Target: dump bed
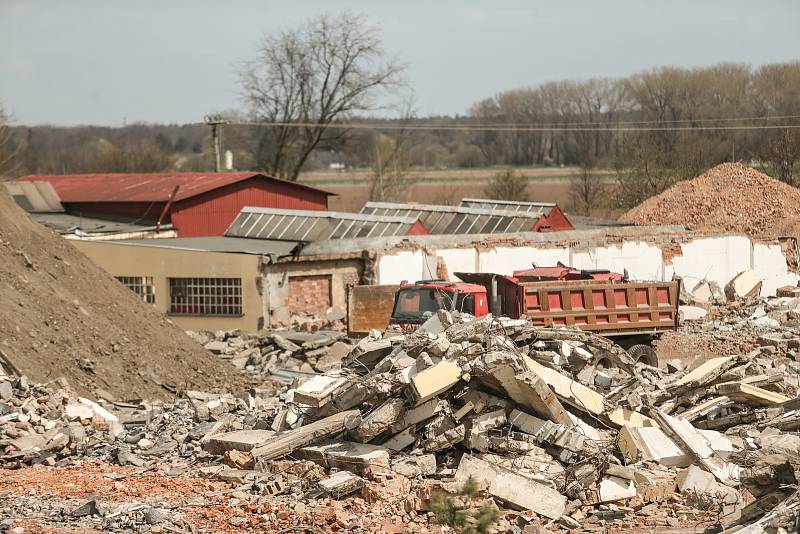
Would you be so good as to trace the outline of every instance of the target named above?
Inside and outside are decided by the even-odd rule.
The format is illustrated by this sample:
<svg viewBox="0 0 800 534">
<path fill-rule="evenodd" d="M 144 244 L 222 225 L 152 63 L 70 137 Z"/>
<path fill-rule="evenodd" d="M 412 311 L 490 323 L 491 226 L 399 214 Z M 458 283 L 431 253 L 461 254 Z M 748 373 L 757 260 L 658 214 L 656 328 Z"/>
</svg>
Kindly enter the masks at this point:
<svg viewBox="0 0 800 534">
<path fill-rule="evenodd" d="M 534 324 L 545 326 L 567 326 L 611 336 L 653 334 L 677 328 L 679 282 L 617 282 L 606 280 L 571 280 L 520 282 L 511 277 L 489 273 L 455 273 L 461 280 L 485 285 L 493 313 L 516 318 L 525 315 Z"/>
<path fill-rule="evenodd" d="M 526 315 L 533 324 L 548 326 L 568 326 L 596 332 L 609 336 L 654 333 L 675 329 L 677 325 L 678 303 L 678 282 L 634 282 L 604 283 L 600 281 L 561 281 L 557 282 L 519 282 L 519 302 L 518 313 Z"/>
</svg>

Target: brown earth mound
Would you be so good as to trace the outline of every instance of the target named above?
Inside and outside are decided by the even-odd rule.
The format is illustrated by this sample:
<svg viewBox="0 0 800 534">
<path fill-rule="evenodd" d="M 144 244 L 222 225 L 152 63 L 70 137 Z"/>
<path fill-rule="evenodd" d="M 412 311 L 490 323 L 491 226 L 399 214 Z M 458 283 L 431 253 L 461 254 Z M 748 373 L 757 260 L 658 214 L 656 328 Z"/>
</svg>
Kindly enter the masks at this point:
<svg viewBox="0 0 800 534">
<path fill-rule="evenodd" d="M 232 366 L 215 358 L 178 328 L 93 263 L 64 239 L 33 221 L 0 187 L 0 362 L 6 360 L 35 382 L 46 382 L 62 376 L 81 394 L 95 396 L 101 388 L 119 400 L 141 398 L 166 398 L 172 396 L 167 388 L 210 390 L 242 383 L 242 379 Z"/>
<path fill-rule="evenodd" d="M 767 238 L 785 235 L 797 236 L 800 229 L 800 189 L 795 188 L 739 163 L 724 163 L 691 180 L 680 182 L 662 193 L 647 200 L 620 217 L 619 222 L 640 225 L 658 225 L 681 224 L 690 230 L 732 232 L 743 232 L 751 236 Z"/>
</svg>

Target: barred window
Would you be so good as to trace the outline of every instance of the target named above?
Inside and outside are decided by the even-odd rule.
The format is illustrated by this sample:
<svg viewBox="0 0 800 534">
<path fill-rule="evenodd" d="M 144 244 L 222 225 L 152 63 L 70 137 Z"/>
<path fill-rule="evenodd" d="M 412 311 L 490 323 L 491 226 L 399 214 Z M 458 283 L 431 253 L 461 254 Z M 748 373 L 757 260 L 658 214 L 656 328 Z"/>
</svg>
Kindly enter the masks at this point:
<svg viewBox="0 0 800 534">
<path fill-rule="evenodd" d="M 242 316 L 241 278 L 168 278 L 169 285 L 170 299 L 169 313 L 179 315 L 228 316 Z"/>
<path fill-rule="evenodd" d="M 139 296 L 143 301 L 149 304 L 155 304 L 155 299 L 153 277 L 129 276 L 118 276 L 116 279 Z"/>
</svg>

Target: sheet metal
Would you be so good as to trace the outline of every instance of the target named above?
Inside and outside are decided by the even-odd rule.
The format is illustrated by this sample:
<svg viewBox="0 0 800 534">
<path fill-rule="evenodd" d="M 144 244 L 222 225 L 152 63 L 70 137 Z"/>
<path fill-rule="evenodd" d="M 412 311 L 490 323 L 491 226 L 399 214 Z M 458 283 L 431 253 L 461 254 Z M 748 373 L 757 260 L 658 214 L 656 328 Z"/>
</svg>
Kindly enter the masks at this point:
<svg viewBox="0 0 800 534">
<path fill-rule="evenodd" d="M 290 210 L 244 207 L 224 234 L 229 237 L 281 240 L 308 242 L 320 240 L 402 236 L 407 235 L 418 220 L 412 217 L 391 217 L 326 211 Z"/>
<path fill-rule="evenodd" d="M 473 208 L 496 211 L 508 211 L 529 213 L 535 215 L 546 216 L 555 207 L 554 203 L 533 202 L 511 201 L 490 199 L 468 198 L 464 198 L 459 205 L 461 207 Z"/>
<path fill-rule="evenodd" d="M 448 206 L 406 203 L 367 202 L 361 210 L 362 214 L 385 216 L 408 217 L 419 219 L 422 224 L 430 234 L 455 235 L 511 233 L 527 231 L 532 229 L 542 214 L 500 210 L 494 210 L 457 206 Z"/>
</svg>

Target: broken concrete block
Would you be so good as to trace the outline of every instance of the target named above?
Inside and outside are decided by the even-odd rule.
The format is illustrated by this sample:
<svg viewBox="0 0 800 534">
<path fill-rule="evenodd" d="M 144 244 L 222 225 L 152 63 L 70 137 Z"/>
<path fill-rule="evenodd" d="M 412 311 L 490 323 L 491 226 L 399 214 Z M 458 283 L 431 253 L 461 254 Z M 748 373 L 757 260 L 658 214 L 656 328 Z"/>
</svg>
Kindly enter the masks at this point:
<svg viewBox="0 0 800 534">
<path fill-rule="evenodd" d="M 488 493 L 520 510 L 530 510 L 550 519 L 557 519 L 563 515 L 566 509 L 567 498 L 554 489 L 514 473 L 503 473 L 497 475 L 489 486 Z"/>
<path fill-rule="evenodd" d="M 330 401 L 337 390 L 349 382 L 348 378 L 343 377 L 336 375 L 316 375 L 293 391 L 293 401 L 299 404 L 302 404 L 316 408 L 322 407 Z"/>
<path fill-rule="evenodd" d="M 390 459 L 389 452 L 385 447 L 355 442 L 336 442 L 321 445 L 305 447 L 296 451 L 294 456 L 300 459 L 304 459 L 313 461 L 328 469 L 335 468 L 349 471 L 361 476 L 369 468 L 383 468 L 388 469 L 390 465 Z"/>
<path fill-rule="evenodd" d="M 614 476 L 607 476 L 600 481 L 599 488 L 599 494 L 600 502 L 609 502 L 631 498 L 637 495 L 636 487 L 633 480 L 626 479 Z"/>
<path fill-rule="evenodd" d="M 633 427 L 659 427 L 655 420 L 640 413 L 630 410 L 621 408 L 617 408 L 608 413 L 608 418 L 611 422 L 620 427 L 626 426 Z"/>
<path fill-rule="evenodd" d="M 566 498 L 554 489 L 517 474 L 469 454 L 463 454 L 454 478 L 458 483 L 463 484 L 470 478 L 486 486 L 490 494 L 522 510 L 531 510 L 550 519 L 556 519 L 563 515 L 566 507 Z"/>
<path fill-rule="evenodd" d="M 204 442 L 203 449 L 212 454 L 221 455 L 230 450 L 235 450 L 245 452 L 249 452 L 257 446 L 272 438 L 276 433 L 270 430 L 238 430 L 214 435 Z"/>
<path fill-rule="evenodd" d="M 724 356 L 710 359 L 676 381 L 671 387 L 677 387 L 689 385 L 702 385 L 714 379 L 722 373 L 723 367 L 733 358 L 729 356 Z"/>
<path fill-rule="evenodd" d="M 585 411 L 593 415 L 598 416 L 602 414 L 604 410 L 603 396 L 580 383 L 565 376 L 553 369 L 544 366 L 525 356 L 525 361 L 530 369 L 534 372 L 549 386 L 561 400 L 582 411 Z"/>
<path fill-rule="evenodd" d="M 748 270 L 740 273 L 733 278 L 725 287 L 725 294 L 729 300 L 746 300 L 758 297 L 762 286 L 762 282 L 753 270 Z"/>
<path fill-rule="evenodd" d="M 464 440 L 466 433 L 465 425 L 461 424 L 427 439 L 423 445 L 423 449 L 426 452 L 436 452 L 451 447 Z"/>
<path fill-rule="evenodd" d="M 767 406 L 775 404 L 779 404 L 790 400 L 789 398 L 781 394 L 748 384 L 739 382 L 717 384 L 716 390 L 727 397 L 734 400 L 746 402 L 746 403 L 761 406 Z"/>
<path fill-rule="evenodd" d="M 255 459 L 271 460 L 288 454 L 299 448 L 310 444 L 318 440 L 333 434 L 357 427 L 361 420 L 359 410 L 349 410 L 332 415 L 328 417 L 301 427 L 283 432 L 276 433 L 270 440 L 255 448 L 251 451 Z"/>
<path fill-rule="evenodd" d="M 434 397 L 424 402 L 413 408 L 407 409 L 392 427 L 392 432 L 397 433 L 404 429 L 429 419 L 447 408 L 448 404 L 447 402 Z"/>
<path fill-rule="evenodd" d="M 460 366 L 453 362 L 446 360 L 441 360 L 439 363 L 414 375 L 411 380 L 411 385 L 413 393 L 418 403 L 421 403 L 447 390 L 456 384 L 460 379 L 462 372 Z"/>
<path fill-rule="evenodd" d="M 487 438 L 487 434 L 488 430 L 504 426 L 507 422 L 505 411 L 501 409 L 473 416 L 468 419 L 466 434 L 464 444 L 467 448 L 485 451 L 489 449 L 489 442 Z"/>
<path fill-rule="evenodd" d="M 688 491 L 703 493 L 717 485 L 714 475 L 694 465 L 690 465 L 678 473 L 676 477 L 676 484 L 681 492 Z"/>
<path fill-rule="evenodd" d="M 361 489 L 364 485 L 364 479 L 347 471 L 339 471 L 332 474 L 327 478 L 322 480 L 318 483 L 320 488 L 334 498 L 339 498 Z"/>
<path fill-rule="evenodd" d="M 398 452 L 414 444 L 416 440 L 416 435 L 413 428 L 406 428 L 406 429 L 396 434 L 382 444 L 382 446 L 393 452 Z"/>
<path fill-rule="evenodd" d="M 628 465 L 644 461 L 654 461 L 666 466 L 673 466 L 682 467 L 690 464 L 691 460 L 659 427 L 635 427 L 623 426 L 619 433 L 617 444 Z"/>
<path fill-rule="evenodd" d="M 776 289 L 776 297 L 786 297 L 795 298 L 800 297 L 800 287 L 796 286 L 783 286 Z"/>
<path fill-rule="evenodd" d="M 515 409 L 511 413 L 509 417 L 509 421 L 514 427 L 518 428 L 523 432 L 532 436 L 540 443 L 544 443 L 552 445 L 578 453 L 584 452 L 585 444 L 585 436 L 575 429 L 567 428 L 562 425 L 540 419 Z"/>
<path fill-rule="evenodd" d="M 435 454 L 423 454 L 425 455 L 407 457 L 392 461 L 391 466 L 392 470 L 405 476 L 410 477 L 430 476 L 436 473 L 437 465 Z"/>
<path fill-rule="evenodd" d="M 708 310 L 698 306 L 683 305 L 679 307 L 679 317 L 681 322 L 698 321 L 702 320 L 708 315 Z"/>
<path fill-rule="evenodd" d="M 400 398 L 392 398 L 387 400 L 379 406 L 363 419 L 361 423 L 352 433 L 355 438 L 363 442 L 368 442 L 389 429 L 400 417 L 404 408 L 404 401 Z"/>
</svg>

